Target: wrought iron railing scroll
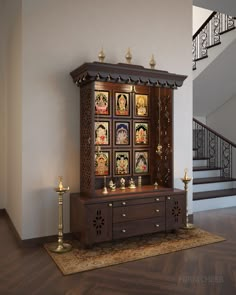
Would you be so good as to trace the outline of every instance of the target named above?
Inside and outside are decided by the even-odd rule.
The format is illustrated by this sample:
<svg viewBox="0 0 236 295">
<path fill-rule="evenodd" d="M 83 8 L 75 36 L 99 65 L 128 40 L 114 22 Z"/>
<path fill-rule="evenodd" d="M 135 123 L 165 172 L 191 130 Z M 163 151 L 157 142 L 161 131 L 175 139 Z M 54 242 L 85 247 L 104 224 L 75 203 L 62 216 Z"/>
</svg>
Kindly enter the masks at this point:
<svg viewBox="0 0 236 295">
<path fill-rule="evenodd" d="M 215 131 L 199 121 L 193 118 L 193 147 L 196 152 L 196 158 L 201 158 L 207 160 L 207 166 L 210 168 L 219 168 L 221 172 L 222 177 L 232 178 L 233 149 L 236 148 L 236 144 L 229 140 L 224 137 Z"/>
<path fill-rule="evenodd" d="M 196 68 L 196 61 L 206 58 L 208 55 L 208 48 L 212 47 L 221 43 L 220 39 L 220 35 L 229 31 L 235 28 L 235 17 L 230 16 L 223 13 L 217 12 L 213 12 L 202 25 L 193 36 L 192 41 L 192 66 L 194 71 Z"/>
</svg>

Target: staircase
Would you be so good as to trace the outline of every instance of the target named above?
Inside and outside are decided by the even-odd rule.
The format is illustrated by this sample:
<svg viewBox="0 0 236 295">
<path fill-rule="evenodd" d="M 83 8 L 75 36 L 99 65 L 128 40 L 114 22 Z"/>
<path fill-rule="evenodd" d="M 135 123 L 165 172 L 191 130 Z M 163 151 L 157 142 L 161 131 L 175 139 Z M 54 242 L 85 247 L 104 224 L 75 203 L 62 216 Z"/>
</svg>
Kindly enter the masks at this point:
<svg viewBox="0 0 236 295">
<path fill-rule="evenodd" d="M 232 176 L 233 151 L 236 150 L 236 144 L 230 141 L 197 120 L 193 118 L 193 212 L 227 207 L 236 206 L 236 179 Z M 236 34 L 234 34 L 235 24 L 235 18 L 219 12 L 213 12 L 193 36 L 192 62 L 193 70 L 196 70 L 198 62 L 208 57 L 209 49 L 221 44 L 222 35 L 226 36 L 230 35 L 227 41 L 232 42 L 235 40 Z M 198 73 L 194 75 L 195 83 L 197 75 L 203 70 L 203 64 L 199 63 Z M 217 58 L 216 51 L 212 49 L 214 52 L 213 56 L 207 59 Z M 222 50 L 224 50 L 226 45 L 222 44 Z M 234 31 L 229 34 L 224 34 L 230 31 Z M 220 50 L 217 50 L 218 54 L 220 54 Z"/>
<path fill-rule="evenodd" d="M 196 32 L 193 36 L 192 41 L 192 66 L 193 70 L 196 70 L 196 66 L 197 62 L 208 57 L 208 50 L 213 47 L 217 45 L 221 44 L 221 35 L 226 33 L 235 29 L 235 20 L 236 18 L 219 12 L 214 11 Z"/>
<path fill-rule="evenodd" d="M 193 119 L 193 212 L 227 207 L 236 206 L 236 180 L 232 175 L 233 149 L 236 149 L 236 144 L 230 141 L 219 134 L 196 119 Z"/>
</svg>

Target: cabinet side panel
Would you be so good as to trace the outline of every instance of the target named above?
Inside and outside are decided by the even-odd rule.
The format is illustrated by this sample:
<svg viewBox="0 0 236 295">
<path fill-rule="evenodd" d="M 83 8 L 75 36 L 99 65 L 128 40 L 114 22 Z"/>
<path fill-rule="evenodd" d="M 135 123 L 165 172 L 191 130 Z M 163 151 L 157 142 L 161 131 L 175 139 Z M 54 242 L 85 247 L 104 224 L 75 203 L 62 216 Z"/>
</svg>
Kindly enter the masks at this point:
<svg viewBox="0 0 236 295">
<path fill-rule="evenodd" d="M 81 142 L 80 151 L 80 184 L 81 192 L 86 193 L 93 193 L 94 191 L 94 146 L 93 142 L 94 126 L 92 119 L 94 115 L 94 87 L 93 83 L 85 85 L 81 87 L 80 92 L 80 122 L 81 126 L 80 131 L 80 138 Z"/>
</svg>

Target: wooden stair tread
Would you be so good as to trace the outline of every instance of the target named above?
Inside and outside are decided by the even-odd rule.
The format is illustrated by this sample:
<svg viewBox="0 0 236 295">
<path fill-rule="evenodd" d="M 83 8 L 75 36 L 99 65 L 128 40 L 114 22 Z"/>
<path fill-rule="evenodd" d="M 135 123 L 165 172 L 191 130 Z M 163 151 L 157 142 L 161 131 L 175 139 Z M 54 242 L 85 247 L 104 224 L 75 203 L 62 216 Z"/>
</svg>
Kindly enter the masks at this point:
<svg viewBox="0 0 236 295">
<path fill-rule="evenodd" d="M 236 195 L 236 189 L 226 189 L 224 190 L 219 190 L 211 191 L 199 192 L 193 193 L 193 199 L 194 201 L 199 200 L 209 199 L 223 197 L 231 196 Z"/>
<path fill-rule="evenodd" d="M 218 167 L 211 167 L 203 166 L 199 166 L 197 167 L 193 167 L 193 171 L 200 171 L 215 170 L 219 170 L 223 168 Z"/>
<path fill-rule="evenodd" d="M 193 184 L 200 184 L 213 183 L 222 182 L 235 181 L 236 179 L 228 177 L 210 177 L 206 178 L 197 178 L 193 179 Z"/>
</svg>

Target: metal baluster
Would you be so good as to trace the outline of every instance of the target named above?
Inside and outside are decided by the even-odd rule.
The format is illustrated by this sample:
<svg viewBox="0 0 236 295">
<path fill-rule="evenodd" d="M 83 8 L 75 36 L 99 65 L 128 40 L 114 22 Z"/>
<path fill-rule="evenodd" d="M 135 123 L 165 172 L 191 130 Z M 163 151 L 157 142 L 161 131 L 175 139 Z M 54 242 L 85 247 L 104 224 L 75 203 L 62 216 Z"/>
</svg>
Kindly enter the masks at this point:
<svg viewBox="0 0 236 295">
<path fill-rule="evenodd" d="M 230 145 L 230 177 L 232 177 L 232 145 Z"/>
<path fill-rule="evenodd" d="M 221 178 L 224 174 L 224 172 L 222 158 L 222 142 L 220 139 L 220 168 L 222 168 L 221 171 Z"/>
</svg>

